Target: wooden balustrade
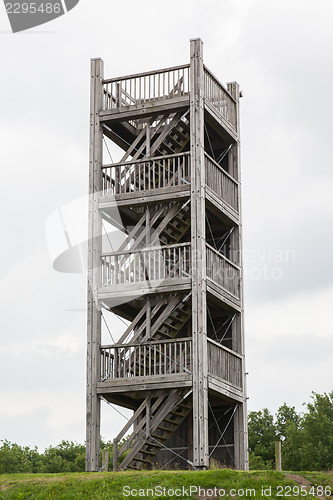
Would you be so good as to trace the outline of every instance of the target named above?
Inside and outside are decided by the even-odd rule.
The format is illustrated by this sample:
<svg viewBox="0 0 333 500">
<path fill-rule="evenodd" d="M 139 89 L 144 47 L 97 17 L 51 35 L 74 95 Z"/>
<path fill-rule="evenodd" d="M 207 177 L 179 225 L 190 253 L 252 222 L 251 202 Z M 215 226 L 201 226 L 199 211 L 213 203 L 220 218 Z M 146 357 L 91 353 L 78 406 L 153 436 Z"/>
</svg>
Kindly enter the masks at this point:
<svg viewBox="0 0 333 500">
<path fill-rule="evenodd" d="M 166 188 L 190 184 L 190 158 L 189 153 L 182 153 L 180 154 L 169 155 L 140 160 L 106 165 L 102 166 L 103 195 L 113 194 L 114 195 L 140 192 L 146 190 Z"/>
<path fill-rule="evenodd" d="M 191 339 L 187 338 L 161 341 L 152 341 L 148 343 L 138 344 L 126 344 L 105 346 L 101 346 L 100 350 L 101 354 L 101 380 L 137 377 L 177 374 L 191 374 L 192 366 L 192 346 Z"/>
<path fill-rule="evenodd" d="M 241 355 L 210 339 L 208 339 L 208 373 L 222 379 L 236 387 L 242 388 L 242 357 Z"/>
<path fill-rule="evenodd" d="M 136 283 L 146 281 L 187 278 L 190 277 L 190 243 L 181 243 L 183 244 L 145 248 L 140 250 L 109 253 L 102 255 L 102 286 Z"/>
<path fill-rule="evenodd" d="M 177 96 L 181 96 L 189 93 L 189 65 L 182 65 L 175 67 L 138 74 L 103 80 L 103 110 L 109 110 L 124 106 L 128 106 L 158 99 L 168 99 Z"/>
<path fill-rule="evenodd" d="M 238 192 L 238 182 L 229 174 L 216 162 L 206 153 L 205 154 L 206 182 L 208 187 L 214 191 L 222 201 L 226 203 L 237 212 L 239 211 Z"/>
<path fill-rule="evenodd" d="M 237 115 L 236 102 L 226 89 L 224 87 L 205 66 L 204 69 L 204 96 L 219 112 L 229 123 L 237 131 Z"/>
<path fill-rule="evenodd" d="M 206 255 L 207 273 L 207 277 L 213 280 L 230 293 L 239 299 L 240 297 L 240 268 L 235 264 L 208 244 L 206 244 Z"/>
</svg>

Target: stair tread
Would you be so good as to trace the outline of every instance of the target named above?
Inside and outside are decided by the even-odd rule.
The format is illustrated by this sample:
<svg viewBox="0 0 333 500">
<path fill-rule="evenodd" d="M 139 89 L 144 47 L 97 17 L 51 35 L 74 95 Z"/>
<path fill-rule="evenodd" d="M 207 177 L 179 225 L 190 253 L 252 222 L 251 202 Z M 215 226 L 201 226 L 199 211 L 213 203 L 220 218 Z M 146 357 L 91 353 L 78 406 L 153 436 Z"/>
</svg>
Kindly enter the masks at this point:
<svg viewBox="0 0 333 500">
<path fill-rule="evenodd" d="M 133 458 L 133 461 L 136 461 L 150 464 L 151 462 L 151 460 L 148 460 L 140 458 Z"/>
<path fill-rule="evenodd" d="M 167 440 L 169 438 L 163 437 L 165 436 L 160 436 L 156 434 L 152 434 L 151 436 L 157 439 Z"/>
</svg>

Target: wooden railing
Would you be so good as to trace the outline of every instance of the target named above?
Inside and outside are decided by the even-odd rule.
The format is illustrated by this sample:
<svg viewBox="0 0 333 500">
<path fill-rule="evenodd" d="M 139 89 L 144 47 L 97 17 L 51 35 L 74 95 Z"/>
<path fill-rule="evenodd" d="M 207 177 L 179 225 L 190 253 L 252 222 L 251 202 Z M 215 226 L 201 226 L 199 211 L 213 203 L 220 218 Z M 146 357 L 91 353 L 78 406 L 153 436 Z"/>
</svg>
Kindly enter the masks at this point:
<svg viewBox="0 0 333 500">
<path fill-rule="evenodd" d="M 219 112 L 230 124 L 237 131 L 237 115 L 236 102 L 226 89 L 223 86 L 213 75 L 205 66 L 204 69 L 204 96 Z"/>
<path fill-rule="evenodd" d="M 206 182 L 208 187 L 214 191 L 220 199 L 226 203 L 231 207 L 237 212 L 239 211 L 238 196 L 238 184 L 236 180 L 231 176 L 216 162 L 206 153 L 205 154 Z"/>
<path fill-rule="evenodd" d="M 207 277 L 213 280 L 227 291 L 236 297 L 240 299 L 240 268 L 208 244 L 206 244 L 206 255 Z"/>
<path fill-rule="evenodd" d="M 155 157 L 147 159 L 106 165 L 102 166 L 103 194 L 106 195 L 113 194 L 113 195 L 139 192 L 147 190 L 178 186 L 190 183 L 190 158 L 189 153 L 178 154 Z"/>
<path fill-rule="evenodd" d="M 242 356 L 239 354 L 216 342 L 211 339 L 208 339 L 208 373 L 222 379 L 236 387 L 242 388 Z"/>
<path fill-rule="evenodd" d="M 189 64 L 175 67 L 144 73 L 103 80 L 103 110 L 109 110 L 124 106 L 128 106 L 158 99 L 168 99 L 177 96 L 181 96 L 189 93 Z"/>
<path fill-rule="evenodd" d="M 126 251 L 102 254 L 102 286 L 136 283 L 146 281 L 187 278 L 190 277 L 191 268 L 190 247 L 190 243 L 181 243 L 183 244 L 151 247 L 133 251 L 130 250 Z"/>
<path fill-rule="evenodd" d="M 126 344 L 119 345 L 101 346 L 100 350 L 101 354 L 101 380 L 137 377 L 177 374 L 192 374 L 192 346 L 191 339 L 187 338 L 161 341 L 152 341 L 148 343 L 138 344 Z"/>
</svg>

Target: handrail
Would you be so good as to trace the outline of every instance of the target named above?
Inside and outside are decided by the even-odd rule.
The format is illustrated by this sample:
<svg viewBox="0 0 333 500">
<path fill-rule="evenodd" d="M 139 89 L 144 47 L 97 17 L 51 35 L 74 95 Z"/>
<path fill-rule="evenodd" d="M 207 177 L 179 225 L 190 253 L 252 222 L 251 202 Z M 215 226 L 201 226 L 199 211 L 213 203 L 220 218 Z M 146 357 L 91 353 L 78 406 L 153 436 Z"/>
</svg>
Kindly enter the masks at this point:
<svg viewBox="0 0 333 500">
<path fill-rule="evenodd" d="M 169 339 L 154 341 L 149 341 L 141 343 L 130 343 L 122 344 L 102 345 L 101 344 L 100 349 L 108 349 L 115 348 L 132 347 L 143 346 L 144 344 L 148 345 L 171 343 L 183 342 L 192 340 L 191 337 L 185 337 L 181 338 Z"/>
<path fill-rule="evenodd" d="M 182 243 L 178 244 L 144 248 L 134 251 L 130 249 L 119 252 L 105 254 L 101 257 L 102 263 L 101 269 L 102 273 L 102 286 L 124 285 L 152 281 L 162 281 L 170 279 L 178 279 L 190 278 L 191 272 L 191 260 L 190 243 Z"/>
<path fill-rule="evenodd" d="M 188 68 L 191 66 L 188 64 L 183 64 L 185 65 L 180 65 L 172 67 L 165 68 L 157 70 L 153 70 L 145 72 L 134 74 L 127 75 L 109 79 L 103 79 L 103 84 L 111 83 L 128 79 L 130 79 L 148 76 L 167 72 L 180 70 L 183 69 Z"/>
<path fill-rule="evenodd" d="M 239 358 L 242 359 L 244 358 L 244 356 L 221 344 L 208 337 L 207 336 L 207 341 L 212 344 L 213 344 L 218 347 L 233 355 L 234 355 Z"/>
<path fill-rule="evenodd" d="M 239 209 L 239 202 L 238 197 L 239 183 L 212 158 L 205 152 L 204 156 L 205 158 L 206 180 L 206 185 L 224 202 L 238 214 Z"/>
<path fill-rule="evenodd" d="M 240 267 L 235 264 L 208 244 L 206 242 L 207 275 L 207 277 L 227 291 L 229 293 L 239 300 L 240 298 L 240 285 L 241 271 Z"/>
<path fill-rule="evenodd" d="M 229 93 L 228 89 L 223 85 L 207 66 L 203 65 L 204 70 L 214 79 L 215 83 L 221 87 L 236 104 L 236 101 L 233 96 Z"/>
<path fill-rule="evenodd" d="M 102 171 L 103 195 L 106 196 L 110 194 L 119 195 L 125 195 L 139 193 L 143 191 L 159 189 L 181 187 L 190 184 L 190 154 L 188 152 L 162 156 L 153 156 L 137 160 L 120 162 L 112 164 L 106 164 L 101 167 Z"/>
<path fill-rule="evenodd" d="M 242 388 L 243 384 L 243 365 L 242 363 L 243 357 L 237 353 L 209 339 L 208 340 L 208 373 L 216 377 L 218 377 L 224 380 L 228 383 L 238 388 Z"/>
<path fill-rule="evenodd" d="M 224 175 L 225 175 L 238 186 L 239 184 L 239 182 L 233 177 L 220 165 L 205 151 L 204 154 L 204 156 L 208 158 L 219 170 L 221 170 Z"/>
<path fill-rule="evenodd" d="M 185 152 L 181 153 L 177 153 L 168 155 L 158 156 L 146 157 L 136 160 L 129 160 L 122 162 L 107 164 L 103 164 L 101 168 L 103 169 L 111 167 L 126 166 L 130 166 L 136 164 L 144 163 L 152 161 L 169 159 L 178 157 L 189 156 L 191 152 Z"/>
<path fill-rule="evenodd" d="M 217 250 L 207 243 L 206 242 L 206 247 L 208 248 L 221 258 L 224 260 L 236 269 L 240 271 L 241 269 L 240 267 L 225 256 L 222 254 Z"/>
<path fill-rule="evenodd" d="M 170 249 L 175 248 L 186 247 L 191 245 L 191 243 L 187 242 L 183 243 L 179 243 L 171 245 L 167 245 L 153 246 L 141 248 L 133 250 L 129 249 L 130 250 L 124 250 L 117 252 L 109 252 L 103 253 L 102 252 L 101 257 L 103 257 L 122 255 L 137 254 L 145 252 L 153 251 Z"/>
<path fill-rule="evenodd" d="M 120 432 L 115 439 L 118 443 L 120 440 L 131 426 L 135 421 L 145 407 L 146 406 L 147 398 L 145 398 L 141 404 L 133 414 L 133 415 L 128 421 Z"/>
<path fill-rule="evenodd" d="M 207 100 L 237 132 L 237 102 L 224 86 L 220 83 L 214 75 L 204 66 L 204 96 Z"/>
<path fill-rule="evenodd" d="M 187 337 L 183 339 L 173 339 L 171 341 L 152 341 L 139 344 L 133 343 L 100 347 L 100 381 L 103 382 L 108 379 L 129 379 L 139 377 L 168 375 L 187 374 L 192 374 L 191 370 L 192 364 L 192 337 Z"/>
<path fill-rule="evenodd" d="M 171 99 L 175 97 L 181 97 L 190 94 L 190 65 L 184 65 L 165 69 L 107 79 L 103 80 L 103 95 L 102 110 L 111 110 L 146 102 L 155 101 L 159 99 Z"/>
</svg>

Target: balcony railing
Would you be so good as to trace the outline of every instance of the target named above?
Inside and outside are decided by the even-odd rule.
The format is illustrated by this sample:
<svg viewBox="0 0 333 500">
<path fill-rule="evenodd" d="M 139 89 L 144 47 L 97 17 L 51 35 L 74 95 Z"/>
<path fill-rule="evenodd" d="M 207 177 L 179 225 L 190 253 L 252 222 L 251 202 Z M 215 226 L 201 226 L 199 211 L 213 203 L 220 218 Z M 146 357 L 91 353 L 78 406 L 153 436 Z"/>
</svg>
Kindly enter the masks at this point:
<svg viewBox="0 0 333 500">
<path fill-rule="evenodd" d="M 242 388 L 242 356 L 235 352 L 219 344 L 211 339 L 208 339 L 208 373 L 222 379 L 236 387 Z"/>
<path fill-rule="evenodd" d="M 110 286 L 124 284 L 132 284 L 150 281 L 158 281 L 163 282 L 164 280 L 175 279 L 190 278 L 192 274 L 191 261 L 191 252 L 190 243 L 182 243 L 182 244 L 151 247 L 130 251 L 132 250 L 102 254 L 102 286 Z M 240 298 L 240 268 L 208 244 L 206 244 L 206 255 L 207 277 L 214 281 L 223 288 L 238 299 Z"/>
<path fill-rule="evenodd" d="M 159 246 L 141 249 L 142 250 L 115 252 L 102 255 L 102 286 L 109 286 L 123 284 L 131 284 L 146 281 L 161 281 L 169 279 L 177 279 L 190 277 L 191 268 L 190 251 L 190 243 L 183 243 L 177 245 Z"/>
<path fill-rule="evenodd" d="M 189 64 L 175 67 L 144 73 L 103 80 L 103 110 L 111 110 L 115 108 L 153 101 L 157 99 L 169 99 L 178 96 L 182 96 L 189 93 Z"/>
<path fill-rule="evenodd" d="M 226 203 L 237 212 L 239 211 L 238 196 L 238 183 L 216 162 L 205 152 L 206 180 L 207 186 L 214 191 L 221 200 Z"/>
<path fill-rule="evenodd" d="M 189 153 L 178 154 L 156 157 L 147 159 L 107 165 L 102 166 L 103 192 L 104 195 L 114 194 L 112 195 L 135 193 L 155 189 L 159 189 L 178 186 L 185 185 L 190 183 L 190 160 Z"/>
<path fill-rule="evenodd" d="M 102 110 L 105 111 L 133 105 L 140 104 L 161 99 L 170 99 L 190 94 L 190 64 L 165 69 L 108 79 L 103 79 L 103 89 Z M 237 130 L 237 107 L 236 102 L 225 87 L 221 84 L 209 70 L 204 65 L 204 96 L 235 130 Z"/>
<path fill-rule="evenodd" d="M 213 75 L 205 66 L 204 69 L 204 96 L 232 126 L 237 131 L 237 113 L 236 102 L 226 89 L 223 86 Z"/>
<path fill-rule="evenodd" d="M 207 276 L 218 284 L 227 291 L 239 299 L 240 297 L 240 268 L 208 244 L 206 244 Z"/>
<path fill-rule="evenodd" d="M 126 379 L 136 377 L 142 377 L 177 374 L 192 375 L 192 338 L 187 338 L 159 341 L 152 341 L 141 344 L 106 345 L 100 347 L 100 370 L 101 382 L 110 379 Z M 243 356 L 208 338 L 208 373 L 222 379 L 236 387 L 242 388 L 242 357 Z"/>
<path fill-rule="evenodd" d="M 185 374 L 190 375 L 192 372 L 192 343 L 190 338 L 182 338 L 173 340 L 157 341 L 141 344 L 134 344 L 101 346 L 100 350 L 101 354 L 101 380 L 126 378 L 178 374 Z"/>
</svg>

